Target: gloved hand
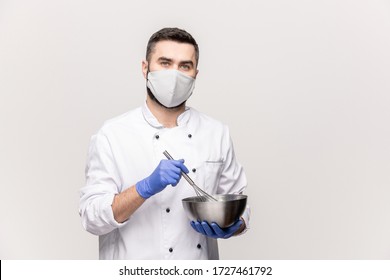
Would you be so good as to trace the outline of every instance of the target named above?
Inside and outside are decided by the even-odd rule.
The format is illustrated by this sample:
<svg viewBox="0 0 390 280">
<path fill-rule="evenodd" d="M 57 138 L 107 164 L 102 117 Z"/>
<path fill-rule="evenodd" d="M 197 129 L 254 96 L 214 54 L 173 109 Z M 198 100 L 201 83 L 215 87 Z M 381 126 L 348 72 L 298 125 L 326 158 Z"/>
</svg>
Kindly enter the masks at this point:
<svg viewBox="0 0 390 280">
<path fill-rule="evenodd" d="M 188 173 L 188 170 L 184 164 L 184 160 L 167 160 L 163 159 L 165 160 L 161 160 L 159 164 L 150 176 L 142 180 L 136 184 L 136 189 L 140 196 L 146 199 L 157 193 L 161 191 L 168 185 L 176 186 L 180 180 L 181 176 L 181 171 Z"/>
<path fill-rule="evenodd" d="M 220 238 L 226 239 L 231 237 L 234 233 L 238 231 L 243 222 L 240 218 L 234 224 L 229 227 L 221 229 L 215 222 L 211 223 L 211 226 L 206 222 L 191 221 L 191 225 L 195 231 L 196 231 L 208 237 L 215 238 L 215 239 Z"/>
</svg>

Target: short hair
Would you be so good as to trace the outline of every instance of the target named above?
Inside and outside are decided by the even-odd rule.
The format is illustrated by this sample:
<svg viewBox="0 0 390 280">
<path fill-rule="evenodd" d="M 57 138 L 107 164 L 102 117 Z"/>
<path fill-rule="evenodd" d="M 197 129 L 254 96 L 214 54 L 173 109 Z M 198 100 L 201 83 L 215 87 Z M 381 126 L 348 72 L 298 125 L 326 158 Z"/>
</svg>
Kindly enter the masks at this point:
<svg viewBox="0 0 390 280">
<path fill-rule="evenodd" d="M 190 34 L 184 30 L 177 28 L 163 28 L 152 35 L 149 40 L 147 45 L 146 54 L 146 59 L 149 63 L 151 54 L 154 50 L 155 44 L 161 41 L 172 41 L 182 43 L 186 43 L 190 44 L 194 46 L 195 50 L 196 65 L 198 65 L 199 55 L 199 48 L 197 43 L 191 34 Z"/>
</svg>

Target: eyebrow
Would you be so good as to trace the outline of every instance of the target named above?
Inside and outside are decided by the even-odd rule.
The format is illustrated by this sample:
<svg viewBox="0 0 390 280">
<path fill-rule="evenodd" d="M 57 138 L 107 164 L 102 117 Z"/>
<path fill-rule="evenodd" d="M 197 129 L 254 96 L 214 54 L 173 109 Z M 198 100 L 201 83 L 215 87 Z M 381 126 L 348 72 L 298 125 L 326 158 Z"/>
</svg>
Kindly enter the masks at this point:
<svg viewBox="0 0 390 280">
<path fill-rule="evenodd" d="M 179 63 L 183 65 L 184 64 L 188 64 L 192 66 L 194 66 L 194 65 L 193 61 L 189 60 L 185 60 L 187 61 L 182 61 Z"/>
<path fill-rule="evenodd" d="M 192 66 L 194 66 L 194 65 L 193 61 L 189 60 L 184 60 L 186 61 L 181 61 L 178 63 L 182 65 L 184 64 L 188 64 Z M 162 61 L 173 62 L 173 59 L 166 57 L 160 57 L 159 56 L 158 61 Z"/>
<path fill-rule="evenodd" d="M 160 57 L 159 56 L 158 61 L 167 61 L 172 62 L 173 60 L 169 58 L 165 57 Z"/>
</svg>

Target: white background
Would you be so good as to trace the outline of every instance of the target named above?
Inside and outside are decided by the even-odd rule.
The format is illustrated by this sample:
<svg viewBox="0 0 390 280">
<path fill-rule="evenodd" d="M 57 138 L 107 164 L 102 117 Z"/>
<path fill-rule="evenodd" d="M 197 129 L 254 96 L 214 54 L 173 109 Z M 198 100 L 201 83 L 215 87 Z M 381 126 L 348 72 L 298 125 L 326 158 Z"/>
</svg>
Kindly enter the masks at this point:
<svg viewBox="0 0 390 280">
<path fill-rule="evenodd" d="M 382 0 L 272 1 L 172 1 L 34 0 L 0 0 L 0 259 L 98 259 L 98 238 L 83 231 L 78 214 L 78 192 L 84 183 L 84 169 L 89 138 L 106 120 L 141 105 L 145 98 L 145 84 L 141 72 L 141 64 L 150 35 L 162 27 L 175 26 L 186 29 L 195 37 L 200 47 L 200 62 L 196 90 L 187 104 L 229 125 L 235 145 L 236 155 L 245 168 L 249 182 L 247 193 L 252 210 L 251 229 L 242 237 L 220 241 L 221 259 L 390 259 L 390 2 Z"/>
</svg>

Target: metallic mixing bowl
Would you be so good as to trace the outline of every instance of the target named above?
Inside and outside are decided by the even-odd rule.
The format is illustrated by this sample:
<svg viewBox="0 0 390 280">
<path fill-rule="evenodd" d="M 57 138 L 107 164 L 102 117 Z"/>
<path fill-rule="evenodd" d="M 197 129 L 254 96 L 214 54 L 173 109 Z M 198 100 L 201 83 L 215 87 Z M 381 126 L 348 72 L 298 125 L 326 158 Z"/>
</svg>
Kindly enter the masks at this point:
<svg viewBox="0 0 390 280">
<path fill-rule="evenodd" d="M 247 195 L 229 194 L 225 194 L 223 195 L 212 195 L 219 201 L 205 201 L 200 196 L 189 197 L 182 200 L 182 204 L 189 219 L 193 221 L 207 221 L 209 224 L 213 222 L 217 223 L 221 228 L 225 228 L 232 225 L 236 220 L 240 218 L 244 211 L 246 206 L 247 200 Z"/>
</svg>

